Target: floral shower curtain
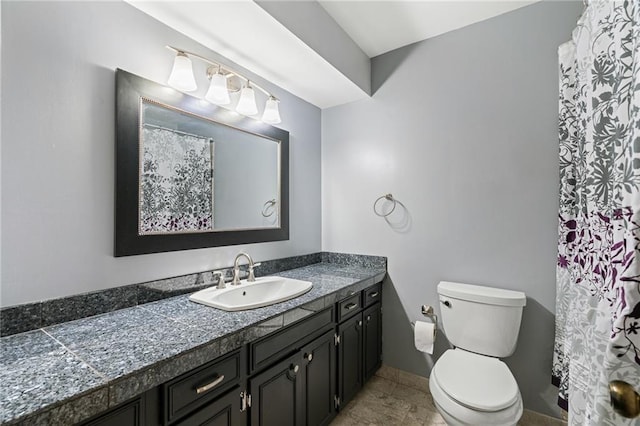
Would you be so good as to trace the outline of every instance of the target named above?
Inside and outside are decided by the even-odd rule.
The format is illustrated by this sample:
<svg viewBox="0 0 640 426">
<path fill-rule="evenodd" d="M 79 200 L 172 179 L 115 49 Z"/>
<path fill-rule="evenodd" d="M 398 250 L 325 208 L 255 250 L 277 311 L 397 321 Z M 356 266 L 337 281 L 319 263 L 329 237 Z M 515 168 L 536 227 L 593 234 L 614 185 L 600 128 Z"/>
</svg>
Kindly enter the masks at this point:
<svg viewBox="0 0 640 426">
<path fill-rule="evenodd" d="M 559 404 L 569 412 L 569 425 L 613 425 L 636 424 L 640 419 L 626 419 L 613 412 L 610 406 L 608 384 L 611 380 L 624 380 L 640 392 L 640 74 L 640 4 L 639 0 L 627 1 L 591 0 L 572 35 L 574 39 L 559 48 L 560 74 L 560 198 L 557 282 L 556 333 L 553 364 L 553 381 L 559 388 Z"/>
<path fill-rule="evenodd" d="M 140 185 L 139 230 L 140 235 L 212 231 L 214 225 L 213 208 L 213 186 L 214 142 L 207 137 L 192 135 L 170 129 L 145 127 L 142 130 L 143 145 L 140 160 Z"/>
</svg>

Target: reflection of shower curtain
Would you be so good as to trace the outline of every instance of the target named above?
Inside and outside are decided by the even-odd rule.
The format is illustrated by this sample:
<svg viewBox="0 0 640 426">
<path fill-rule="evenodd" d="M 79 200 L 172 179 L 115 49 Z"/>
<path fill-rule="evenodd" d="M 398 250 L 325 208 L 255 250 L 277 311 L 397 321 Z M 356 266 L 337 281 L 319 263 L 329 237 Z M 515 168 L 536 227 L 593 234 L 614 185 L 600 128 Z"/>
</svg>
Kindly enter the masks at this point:
<svg viewBox="0 0 640 426">
<path fill-rule="evenodd" d="M 609 401 L 608 382 L 617 379 L 624 380 L 640 391 L 640 79 L 640 6 L 637 1 L 619 2 L 593 0 L 586 9 L 570 42 L 560 46 L 560 199 L 557 277 L 556 337 L 553 365 L 553 382 L 559 386 L 559 404 L 569 410 L 569 423 L 587 425 L 632 424 L 633 420 L 625 419 L 612 411 Z"/>
<path fill-rule="evenodd" d="M 140 160 L 140 234 L 195 232 L 209 231 L 213 229 L 213 141 L 207 138 L 191 135 L 162 128 L 150 128 L 146 126 L 143 129 L 143 148 Z"/>
</svg>

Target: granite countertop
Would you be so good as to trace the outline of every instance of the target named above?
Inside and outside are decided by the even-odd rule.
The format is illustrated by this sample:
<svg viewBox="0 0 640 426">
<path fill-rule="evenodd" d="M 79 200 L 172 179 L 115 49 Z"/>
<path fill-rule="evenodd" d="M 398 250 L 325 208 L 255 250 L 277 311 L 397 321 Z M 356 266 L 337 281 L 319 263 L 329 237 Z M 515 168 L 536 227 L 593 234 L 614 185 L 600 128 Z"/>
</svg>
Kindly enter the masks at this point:
<svg viewBox="0 0 640 426">
<path fill-rule="evenodd" d="M 307 293 L 297 298 L 267 307 L 237 312 L 227 312 L 191 302 L 184 295 L 0 338 L 0 423 L 61 424 L 76 423 L 108 409 L 207 362 L 318 311 L 355 292 L 381 281 L 387 272 L 383 267 L 319 263 L 278 273 L 279 276 L 311 281 L 314 287 Z"/>
</svg>

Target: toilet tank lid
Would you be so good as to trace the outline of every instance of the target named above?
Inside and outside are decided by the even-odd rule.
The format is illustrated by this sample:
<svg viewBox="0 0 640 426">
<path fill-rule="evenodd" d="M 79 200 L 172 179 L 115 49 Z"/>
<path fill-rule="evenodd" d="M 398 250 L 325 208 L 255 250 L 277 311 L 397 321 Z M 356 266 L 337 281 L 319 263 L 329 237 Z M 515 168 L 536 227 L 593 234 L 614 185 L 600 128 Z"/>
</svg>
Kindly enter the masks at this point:
<svg viewBox="0 0 640 426">
<path fill-rule="evenodd" d="M 503 289 L 483 286 L 459 283 L 445 281 L 441 281 L 438 285 L 437 290 L 440 295 L 446 296 L 463 300 L 495 305 L 505 306 L 522 307 L 526 305 L 526 296 L 524 292 Z"/>
</svg>

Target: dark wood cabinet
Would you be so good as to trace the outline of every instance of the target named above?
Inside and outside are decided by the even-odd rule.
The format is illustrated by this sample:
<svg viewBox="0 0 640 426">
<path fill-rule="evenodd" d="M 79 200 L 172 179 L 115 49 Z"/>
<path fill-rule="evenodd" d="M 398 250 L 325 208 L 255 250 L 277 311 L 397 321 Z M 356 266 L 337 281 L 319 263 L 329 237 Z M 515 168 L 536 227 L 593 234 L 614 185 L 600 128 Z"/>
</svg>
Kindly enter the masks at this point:
<svg viewBox="0 0 640 426">
<path fill-rule="evenodd" d="M 251 426 L 289 426 L 302 425 L 304 420 L 303 409 L 303 394 L 302 371 L 303 358 L 301 353 L 297 353 L 250 379 L 248 388 L 250 397 L 251 413 Z"/>
<path fill-rule="evenodd" d="M 183 417 L 203 405 L 213 400 L 226 391 L 239 384 L 242 367 L 243 351 L 235 351 L 210 362 L 162 385 L 161 386 L 164 397 L 164 416 L 166 424 L 171 423 L 178 419 Z"/>
<path fill-rule="evenodd" d="M 136 398 L 136 399 L 104 414 L 99 417 L 84 424 L 86 426 L 145 426 L 144 407 L 143 398 Z"/>
<path fill-rule="evenodd" d="M 159 395 L 158 388 L 154 388 L 146 392 L 90 419 L 81 423 L 82 426 L 137 426 L 160 425 L 159 406 Z"/>
<path fill-rule="evenodd" d="M 328 425 L 336 414 L 335 400 L 336 390 L 336 368 L 334 332 L 329 331 L 304 347 L 292 356 L 259 374 L 249 379 L 249 393 L 251 397 L 251 426 L 319 426 Z"/>
<path fill-rule="evenodd" d="M 362 298 L 357 307 L 364 306 L 364 310 L 352 310 L 349 319 L 345 320 L 338 325 L 339 344 L 338 349 L 338 394 L 340 407 L 344 407 L 362 387 L 364 383 L 372 377 L 381 365 L 382 336 L 381 284 L 379 283 L 362 291 Z M 351 296 L 339 303 L 339 315 L 348 306 L 352 306 L 357 301 Z"/>
<path fill-rule="evenodd" d="M 381 358 L 382 346 L 381 337 L 382 327 L 381 314 L 381 303 L 377 303 L 364 310 L 363 315 L 363 368 L 364 380 L 365 382 L 372 377 L 381 365 Z"/>
<path fill-rule="evenodd" d="M 339 342 L 338 349 L 338 366 L 339 402 L 340 406 L 346 405 L 361 388 L 363 383 L 362 367 L 363 363 L 362 351 L 363 331 L 362 315 L 359 314 L 342 323 L 338 327 Z"/>
<path fill-rule="evenodd" d="M 246 411 L 242 411 L 240 387 L 235 388 L 226 394 L 214 400 L 183 420 L 174 424 L 177 426 L 198 426 L 202 425 L 211 426 L 243 426 L 247 424 L 246 417 Z"/>
<path fill-rule="evenodd" d="M 304 392 L 303 399 L 305 418 L 304 426 L 321 426 L 329 424 L 336 414 L 336 358 L 335 335 L 333 331 L 329 331 L 302 349 L 304 374 L 303 375 L 303 388 Z"/>
</svg>

